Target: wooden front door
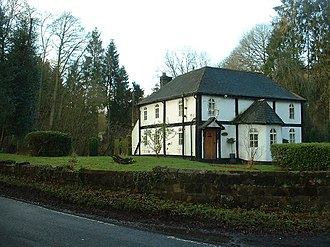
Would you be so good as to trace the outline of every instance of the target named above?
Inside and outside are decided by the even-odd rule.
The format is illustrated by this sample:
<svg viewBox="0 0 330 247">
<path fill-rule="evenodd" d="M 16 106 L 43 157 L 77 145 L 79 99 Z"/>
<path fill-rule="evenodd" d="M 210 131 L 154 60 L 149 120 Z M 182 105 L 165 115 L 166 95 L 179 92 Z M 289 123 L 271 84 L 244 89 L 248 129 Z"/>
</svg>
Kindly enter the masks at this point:
<svg viewBox="0 0 330 247">
<path fill-rule="evenodd" d="M 216 157 L 217 143 L 217 133 L 216 128 L 206 128 L 204 134 L 205 132 L 204 151 L 204 159 L 209 160 L 218 158 Z"/>
</svg>

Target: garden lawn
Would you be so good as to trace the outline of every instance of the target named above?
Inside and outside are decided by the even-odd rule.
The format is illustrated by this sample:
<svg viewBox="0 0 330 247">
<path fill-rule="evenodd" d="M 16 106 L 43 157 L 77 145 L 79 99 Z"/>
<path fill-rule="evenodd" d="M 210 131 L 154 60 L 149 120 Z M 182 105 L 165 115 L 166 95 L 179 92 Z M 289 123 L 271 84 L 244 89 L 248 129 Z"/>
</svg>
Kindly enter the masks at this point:
<svg viewBox="0 0 330 247">
<path fill-rule="evenodd" d="M 209 170 L 216 171 L 214 170 L 231 171 L 277 171 L 280 169 L 272 165 L 256 165 L 252 168 L 248 169 L 245 165 L 239 164 L 230 165 L 228 164 L 211 164 L 203 162 L 192 161 L 187 159 L 167 157 L 139 156 L 132 156 L 137 161 L 133 164 L 124 165 L 115 163 L 110 156 L 79 156 L 75 157 L 71 156 L 59 157 L 37 157 L 26 155 L 18 155 L 14 154 L 0 153 L 0 160 L 14 160 L 17 162 L 28 162 L 34 165 L 42 165 L 61 166 L 73 163 L 76 169 L 84 168 L 85 169 L 100 170 L 123 171 L 150 171 L 156 166 L 179 169 Z"/>
</svg>

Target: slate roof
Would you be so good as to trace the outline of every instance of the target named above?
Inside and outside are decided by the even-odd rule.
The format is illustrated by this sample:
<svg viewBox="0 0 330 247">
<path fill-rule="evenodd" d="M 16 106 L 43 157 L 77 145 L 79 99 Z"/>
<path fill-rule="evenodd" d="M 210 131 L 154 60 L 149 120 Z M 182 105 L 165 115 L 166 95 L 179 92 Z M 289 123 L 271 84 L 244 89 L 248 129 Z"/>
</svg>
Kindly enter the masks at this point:
<svg viewBox="0 0 330 247">
<path fill-rule="evenodd" d="M 183 95 L 186 96 L 197 94 L 216 95 L 223 96 L 225 95 L 235 97 L 244 97 L 274 99 L 304 101 L 304 98 L 297 95 L 282 87 L 264 75 L 260 73 L 239 71 L 212 67 L 205 67 L 188 72 L 185 74 L 178 76 L 154 93 L 142 100 L 139 104 L 142 105 L 165 100 L 179 98 Z"/>
<path fill-rule="evenodd" d="M 258 100 L 253 103 L 248 109 L 241 114 L 236 117 L 233 122 L 235 123 L 242 124 L 273 124 L 284 125 L 284 123 L 281 119 L 273 110 L 268 104 L 265 100 Z"/>
</svg>

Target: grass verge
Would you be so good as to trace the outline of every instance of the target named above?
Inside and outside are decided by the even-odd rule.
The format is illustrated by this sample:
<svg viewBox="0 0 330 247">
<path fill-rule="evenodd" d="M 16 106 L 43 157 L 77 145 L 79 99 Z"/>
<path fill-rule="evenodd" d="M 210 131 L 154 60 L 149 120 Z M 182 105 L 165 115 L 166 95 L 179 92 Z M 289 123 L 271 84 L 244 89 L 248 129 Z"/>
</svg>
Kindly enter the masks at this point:
<svg viewBox="0 0 330 247">
<path fill-rule="evenodd" d="M 82 156 L 72 157 L 74 156 L 58 157 L 37 157 L 26 155 L 18 155 L 14 154 L 0 153 L 0 160 L 14 160 L 17 162 L 29 162 L 35 165 L 41 165 L 62 166 L 73 162 L 77 169 L 84 168 L 84 169 L 99 170 L 126 171 L 152 171 L 152 169 L 158 166 L 177 169 L 215 170 L 232 171 L 278 171 L 279 169 L 272 165 L 255 165 L 252 169 L 242 164 L 229 165 L 221 164 L 210 164 L 203 162 L 198 162 L 180 158 L 166 157 L 161 157 L 157 158 L 152 156 L 133 156 L 137 163 L 127 165 L 123 165 L 115 163 L 110 156 L 98 156 L 94 157 Z"/>
</svg>

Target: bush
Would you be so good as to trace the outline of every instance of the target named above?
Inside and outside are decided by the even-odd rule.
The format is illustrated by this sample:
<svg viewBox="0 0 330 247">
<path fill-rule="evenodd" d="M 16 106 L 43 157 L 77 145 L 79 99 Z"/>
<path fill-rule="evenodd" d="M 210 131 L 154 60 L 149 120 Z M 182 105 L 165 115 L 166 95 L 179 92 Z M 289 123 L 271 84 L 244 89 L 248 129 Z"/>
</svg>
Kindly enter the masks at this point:
<svg viewBox="0 0 330 247">
<path fill-rule="evenodd" d="M 70 135 L 61 132 L 53 131 L 35 131 L 37 132 L 32 132 L 26 135 L 25 140 L 27 143 L 32 155 L 37 156 L 66 156 L 70 154 L 71 148 L 72 140 Z"/>
<path fill-rule="evenodd" d="M 93 137 L 88 140 L 89 152 L 89 156 L 98 156 L 98 139 L 97 137 Z"/>
<path fill-rule="evenodd" d="M 275 144 L 271 146 L 271 151 L 274 165 L 277 165 L 284 169 L 290 170 L 307 171 L 315 171 L 330 170 L 330 143 L 303 143 L 295 144 L 292 143 L 288 144 Z"/>
</svg>

